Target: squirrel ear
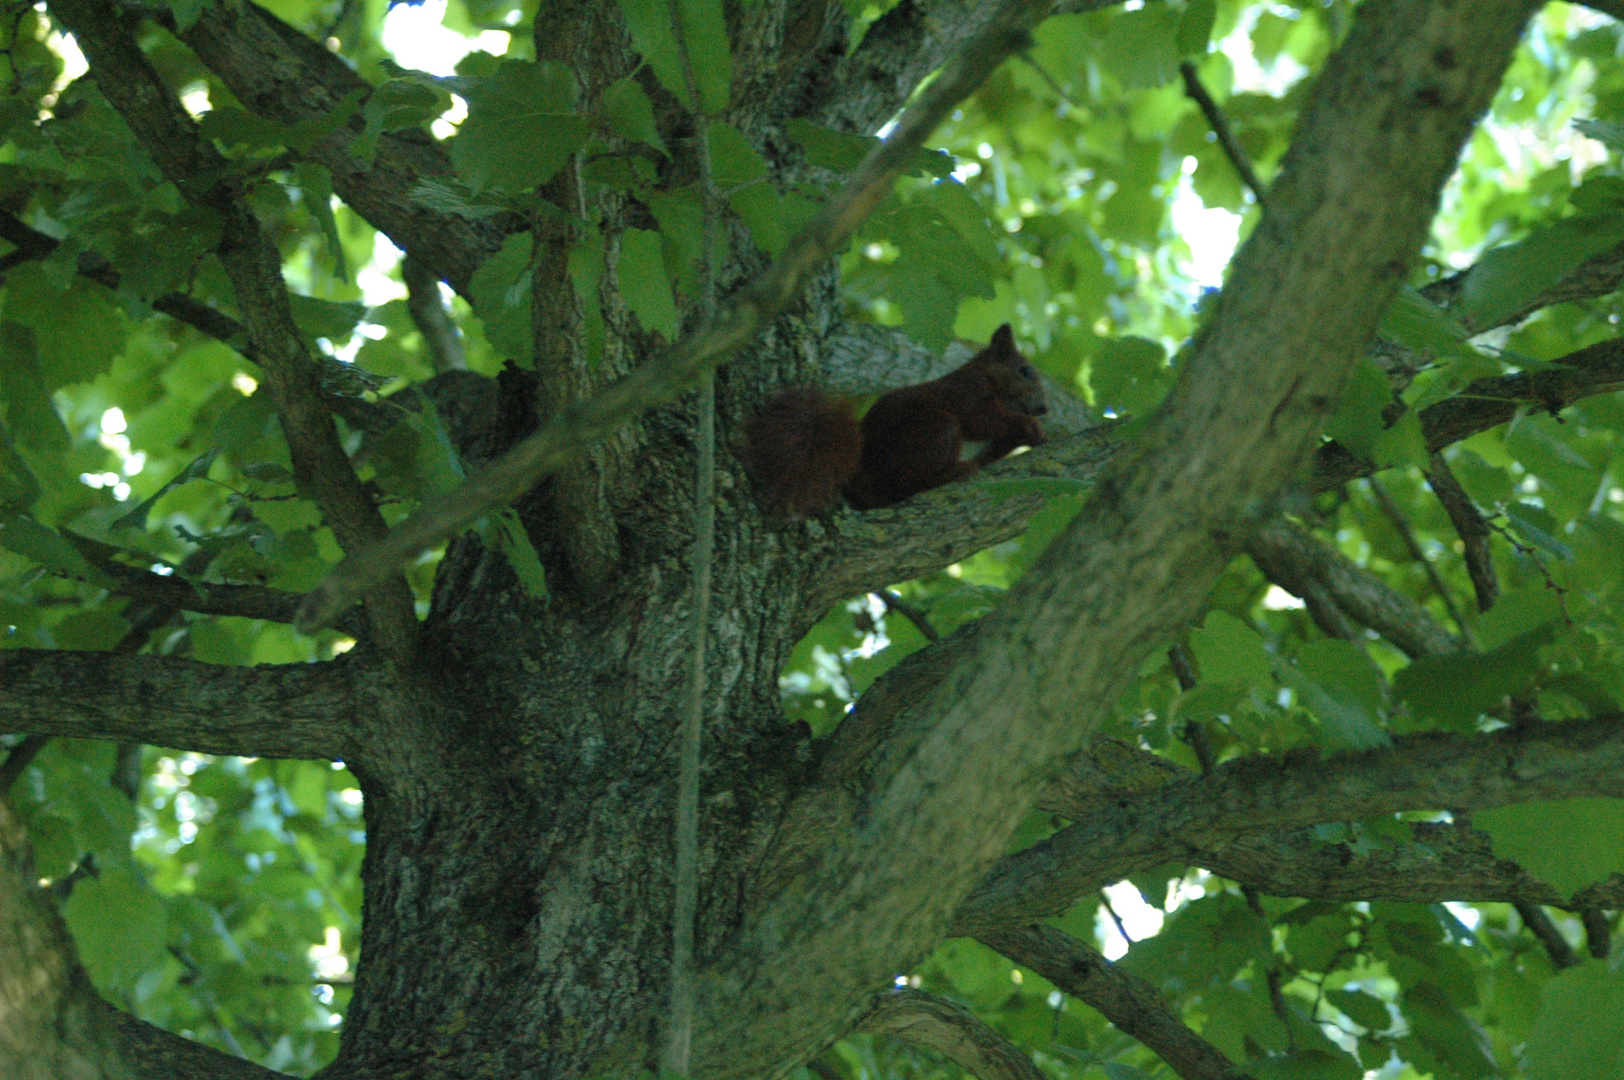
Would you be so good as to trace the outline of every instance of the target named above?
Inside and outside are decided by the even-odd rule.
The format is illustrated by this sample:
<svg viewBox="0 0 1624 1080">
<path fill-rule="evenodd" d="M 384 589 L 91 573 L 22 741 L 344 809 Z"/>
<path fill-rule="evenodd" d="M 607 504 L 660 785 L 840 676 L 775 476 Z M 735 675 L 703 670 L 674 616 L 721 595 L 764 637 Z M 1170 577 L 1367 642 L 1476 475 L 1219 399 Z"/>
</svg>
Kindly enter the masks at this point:
<svg viewBox="0 0 1624 1080">
<path fill-rule="evenodd" d="M 990 340 L 989 344 L 993 346 L 1006 349 L 1013 348 L 1014 343 L 1011 325 L 1006 322 L 995 331 Z"/>
</svg>

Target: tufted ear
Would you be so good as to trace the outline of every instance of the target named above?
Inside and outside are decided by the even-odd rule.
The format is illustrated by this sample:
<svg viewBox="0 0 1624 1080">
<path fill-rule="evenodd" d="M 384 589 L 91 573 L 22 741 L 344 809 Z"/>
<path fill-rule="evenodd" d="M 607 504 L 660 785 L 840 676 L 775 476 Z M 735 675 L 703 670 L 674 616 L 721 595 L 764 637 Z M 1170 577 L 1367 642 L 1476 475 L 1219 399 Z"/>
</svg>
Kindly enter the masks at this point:
<svg viewBox="0 0 1624 1080">
<path fill-rule="evenodd" d="M 1012 328 L 1008 322 L 996 329 L 989 342 L 989 346 L 1000 350 L 1015 351 Z"/>
</svg>

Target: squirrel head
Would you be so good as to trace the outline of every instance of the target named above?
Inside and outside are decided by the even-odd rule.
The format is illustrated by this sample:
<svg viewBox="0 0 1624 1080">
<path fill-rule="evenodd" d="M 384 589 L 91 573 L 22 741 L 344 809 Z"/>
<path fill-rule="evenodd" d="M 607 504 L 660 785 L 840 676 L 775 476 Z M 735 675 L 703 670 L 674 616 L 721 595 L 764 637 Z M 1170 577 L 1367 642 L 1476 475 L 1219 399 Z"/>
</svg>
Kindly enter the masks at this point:
<svg viewBox="0 0 1624 1080">
<path fill-rule="evenodd" d="M 1030 362 L 1016 348 L 1011 327 L 1007 322 L 995 331 L 987 347 L 971 359 L 969 363 L 978 367 L 992 380 L 999 402 L 1009 411 L 1030 416 L 1043 416 L 1048 410 L 1046 396 L 1040 375 Z"/>
</svg>

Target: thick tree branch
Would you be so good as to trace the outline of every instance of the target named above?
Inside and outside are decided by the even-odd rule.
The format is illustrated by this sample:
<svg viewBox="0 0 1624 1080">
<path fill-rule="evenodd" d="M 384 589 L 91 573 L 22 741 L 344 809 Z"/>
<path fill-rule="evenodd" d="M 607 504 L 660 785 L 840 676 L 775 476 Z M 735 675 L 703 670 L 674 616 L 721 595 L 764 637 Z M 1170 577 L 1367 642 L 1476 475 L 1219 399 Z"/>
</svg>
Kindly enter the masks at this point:
<svg viewBox="0 0 1624 1080">
<path fill-rule="evenodd" d="M 1245 1080 L 1246 1075 L 1218 1050 L 1196 1034 L 1176 1015 L 1154 986 L 1114 965 L 1090 946 L 1052 927 L 1041 924 L 1006 928 L 980 936 L 982 942 L 1017 963 L 1031 969 L 1105 1016 L 1116 1027 L 1158 1054 L 1181 1080 Z"/>
<path fill-rule="evenodd" d="M 209 753 L 277 758 L 334 759 L 350 757 L 356 748 L 350 744 L 357 720 L 367 707 L 360 667 L 348 661 L 248 668 L 217 666 L 171 657 L 25 649 L 0 651 L 0 730 L 94 739 L 117 739 Z"/>
<path fill-rule="evenodd" d="M 1035 0 L 1005 0 L 987 27 L 956 54 L 933 83 L 907 108 L 891 135 L 868 155 L 847 183 L 797 235 L 770 269 L 723 304 L 716 318 L 596 395 L 563 408 L 553 420 L 452 492 L 429 503 L 366 551 L 348 556 L 308 598 L 299 624 L 307 633 L 326 624 L 410 558 L 472 524 L 490 508 L 516 499 L 548 473 L 652 406 L 673 400 L 753 336 L 800 294 L 804 287 L 890 190 L 924 140 L 959 101 L 973 91 L 1004 58 L 1021 48 L 1044 5 Z"/>
<path fill-rule="evenodd" d="M 229 180 L 229 165 L 198 132 L 194 123 L 145 57 L 118 12 L 103 0 L 56 0 L 51 11 L 71 30 L 90 63 L 90 74 L 154 160 L 163 174 L 193 202 L 219 212 L 223 231 L 218 253 L 229 277 L 278 414 L 300 488 L 311 495 L 345 550 L 355 550 L 385 534 L 384 522 L 341 448 L 332 419 L 323 402 L 316 367 L 293 320 L 279 255 Z M 402 577 L 390 574 L 379 576 L 365 601 L 377 640 L 389 655 L 402 660 L 410 654 L 416 631 L 414 601 Z"/>
<path fill-rule="evenodd" d="M 868 1033 L 889 1035 L 943 1054 L 978 1080 L 1045 1080 L 1045 1076 L 1033 1063 L 1028 1054 L 975 1015 L 971 1009 L 942 997 L 912 989 L 901 989 L 885 992 L 857 1027 Z"/>
<path fill-rule="evenodd" d="M 1347 616 L 1381 634 L 1411 658 L 1458 651 L 1464 646 L 1422 606 L 1285 519 L 1278 518 L 1261 529 L 1247 547 L 1247 553 L 1269 580 L 1300 597 L 1316 587 L 1324 591 Z"/>
<path fill-rule="evenodd" d="M 1271 516 L 1279 491 L 1307 463 L 1326 417 L 1424 236 L 1462 143 L 1487 104 L 1534 4 L 1367 0 L 1316 83 L 1260 224 L 1234 262 L 1228 285 L 1178 384 L 1074 521 L 980 630 L 978 647 L 932 692 L 913 702 L 856 780 L 857 812 L 824 819 L 832 839 L 810 865 L 748 915 L 735 943 L 716 963 L 695 1049 L 696 1065 L 723 1075 L 778 1069 L 808 1057 L 852 1020 L 887 974 L 939 941 L 968 891 L 997 858 L 1056 763 L 1081 747 L 1146 655 L 1188 621 L 1247 534 Z M 810 979 L 827 989 L 815 1000 L 795 991 Z M 831 795 L 821 787 L 802 797 L 812 805 Z M 862 918 L 832 919 L 831 912 L 862 912 Z"/>
<path fill-rule="evenodd" d="M 1089 799 L 1055 810 L 1077 822 L 1034 846 L 1004 859 L 955 913 L 954 931 L 963 935 L 1061 913 L 1083 895 L 1144 866 L 1171 859 L 1195 862 L 1192 850 L 1224 852 L 1226 845 L 1247 835 L 1414 810 L 1443 809 L 1466 811 L 1540 799 L 1624 795 L 1624 723 L 1616 717 L 1545 725 L 1531 730 L 1508 729 L 1486 736 L 1417 735 L 1398 740 L 1392 748 L 1319 760 L 1306 757 L 1242 758 L 1224 764 L 1205 777 L 1191 776 L 1137 796 L 1115 800 Z"/>
</svg>

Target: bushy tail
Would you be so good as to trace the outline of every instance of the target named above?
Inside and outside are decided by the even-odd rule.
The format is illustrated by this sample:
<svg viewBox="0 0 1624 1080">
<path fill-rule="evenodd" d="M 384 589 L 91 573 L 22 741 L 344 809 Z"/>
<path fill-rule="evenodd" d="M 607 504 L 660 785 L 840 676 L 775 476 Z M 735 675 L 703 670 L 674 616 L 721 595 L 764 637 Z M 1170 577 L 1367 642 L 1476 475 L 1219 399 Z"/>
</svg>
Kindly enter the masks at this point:
<svg viewBox="0 0 1624 1080">
<path fill-rule="evenodd" d="M 812 387 L 784 391 L 769 401 L 749 422 L 747 432 L 750 463 L 772 506 L 801 517 L 834 507 L 844 487 L 861 466 L 860 430 L 848 407 Z"/>
</svg>

